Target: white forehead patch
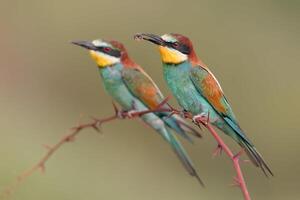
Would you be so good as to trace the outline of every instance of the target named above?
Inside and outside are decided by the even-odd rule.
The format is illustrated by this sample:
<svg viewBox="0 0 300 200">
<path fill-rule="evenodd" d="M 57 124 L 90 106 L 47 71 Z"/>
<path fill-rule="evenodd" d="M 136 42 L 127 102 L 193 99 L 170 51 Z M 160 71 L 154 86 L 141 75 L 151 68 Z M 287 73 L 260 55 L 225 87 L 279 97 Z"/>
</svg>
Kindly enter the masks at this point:
<svg viewBox="0 0 300 200">
<path fill-rule="evenodd" d="M 162 39 L 167 42 L 176 42 L 177 40 L 175 38 L 168 34 L 163 34 L 165 35 L 161 36 Z"/>
<path fill-rule="evenodd" d="M 94 40 L 92 41 L 93 45 L 95 45 L 97 47 L 110 47 L 112 46 L 107 43 L 99 39 L 98 40 Z"/>
</svg>

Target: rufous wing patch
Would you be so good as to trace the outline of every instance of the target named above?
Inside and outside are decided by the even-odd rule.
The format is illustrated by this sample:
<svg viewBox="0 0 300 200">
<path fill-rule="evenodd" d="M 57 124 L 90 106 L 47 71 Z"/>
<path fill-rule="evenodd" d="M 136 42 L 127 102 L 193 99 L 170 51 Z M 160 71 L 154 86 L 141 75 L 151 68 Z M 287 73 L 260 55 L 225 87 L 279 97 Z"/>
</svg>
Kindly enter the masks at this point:
<svg viewBox="0 0 300 200">
<path fill-rule="evenodd" d="M 226 110 L 222 103 L 223 93 L 218 84 L 215 80 L 213 76 L 210 74 L 208 74 L 207 77 L 202 80 L 202 83 L 204 95 L 211 105 L 218 111 L 225 114 Z"/>
<path fill-rule="evenodd" d="M 143 102 L 151 109 L 153 109 L 157 107 L 159 103 L 157 100 L 157 89 L 154 87 L 150 85 L 142 84 L 137 89 L 138 94 L 140 94 L 140 97 Z"/>
</svg>

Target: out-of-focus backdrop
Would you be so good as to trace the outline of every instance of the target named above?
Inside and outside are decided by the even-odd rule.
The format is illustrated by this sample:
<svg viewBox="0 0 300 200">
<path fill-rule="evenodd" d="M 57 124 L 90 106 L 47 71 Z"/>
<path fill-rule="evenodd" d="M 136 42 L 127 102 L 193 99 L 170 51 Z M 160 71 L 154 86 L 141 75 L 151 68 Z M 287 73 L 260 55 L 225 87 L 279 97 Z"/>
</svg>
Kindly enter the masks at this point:
<svg viewBox="0 0 300 200">
<path fill-rule="evenodd" d="M 143 1 L 139 0 L 113 1 L 94 0 L 78 1 L 54 0 L 50 1 L 24 0 L 1 1 L 0 24 L 1 28 L 0 47 L 0 158 L 0 190 L 10 183 L 19 173 L 33 164 L 45 153 L 42 144 L 52 144 L 62 137 L 84 114 L 82 121 L 87 121 L 90 115 L 104 117 L 112 114 L 111 98 L 106 95 L 100 82 L 96 66 L 85 50 L 70 44 L 71 40 L 84 39 L 111 38 L 119 40 L 125 43 L 133 59 L 145 68 L 166 95 L 170 94 L 164 82 L 158 53 L 154 46 L 145 42 L 139 43 L 132 39 L 133 34 L 139 32 L 148 32 L 160 34 L 174 32 L 185 34 L 193 40 L 197 53 L 211 69 L 219 80 L 243 128 L 263 155 L 275 173 L 275 177 L 267 179 L 261 172 L 250 164 L 242 164 L 249 189 L 253 199 L 292 199 L 299 199 L 300 149 L 299 107 L 300 89 L 299 73 L 300 31 L 300 2 L 295 0 L 285 1 L 246 1 L 232 0 L 228 1 L 204 0 L 184 1 L 162 0 Z M 211 136 L 205 131 L 203 140 L 196 140 L 194 145 L 184 143 L 207 187 L 203 190 L 197 182 L 186 173 L 169 147 L 153 130 L 147 129 L 138 120 L 118 121 L 103 126 L 104 135 L 99 135 L 90 130 L 84 131 L 74 143 L 65 145 L 47 164 L 46 175 L 36 173 L 16 189 L 14 199 L 31 200 L 36 199 L 51 200 L 116 199 L 169 200 L 228 199 L 232 200 L 243 199 L 239 189 L 230 186 L 234 173 L 230 161 L 224 156 L 212 159 L 211 153 L 216 144 Z M 224 137 L 233 148 L 238 149 L 232 141 Z"/>
</svg>

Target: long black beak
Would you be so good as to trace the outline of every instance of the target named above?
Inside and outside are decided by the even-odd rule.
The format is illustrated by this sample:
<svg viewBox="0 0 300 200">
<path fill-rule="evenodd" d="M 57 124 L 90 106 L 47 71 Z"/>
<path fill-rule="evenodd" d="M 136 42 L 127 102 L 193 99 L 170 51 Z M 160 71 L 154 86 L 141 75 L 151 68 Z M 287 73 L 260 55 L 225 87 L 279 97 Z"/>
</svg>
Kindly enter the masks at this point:
<svg viewBox="0 0 300 200">
<path fill-rule="evenodd" d="M 164 40 L 159 36 L 154 34 L 146 33 L 138 33 L 134 35 L 134 39 L 137 40 L 146 40 L 157 45 L 164 46 L 166 45 Z"/>
<path fill-rule="evenodd" d="M 92 42 L 86 41 L 72 41 L 71 43 L 82 47 L 89 50 L 97 50 L 97 48 Z"/>
</svg>

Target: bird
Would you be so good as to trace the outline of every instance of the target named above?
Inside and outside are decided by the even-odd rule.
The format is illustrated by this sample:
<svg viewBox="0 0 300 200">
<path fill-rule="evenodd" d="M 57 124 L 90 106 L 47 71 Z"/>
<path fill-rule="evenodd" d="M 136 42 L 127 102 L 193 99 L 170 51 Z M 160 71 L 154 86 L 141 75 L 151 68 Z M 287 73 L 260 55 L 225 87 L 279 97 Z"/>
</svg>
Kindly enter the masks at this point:
<svg viewBox="0 0 300 200">
<path fill-rule="evenodd" d="M 137 40 L 143 40 L 148 41 L 158 46 L 163 68 L 164 79 L 165 79 L 168 86 L 180 106 L 186 111 L 193 115 L 193 120 L 202 119 L 204 118 L 209 119 L 209 122 L 236 141 L 246 153 L 255 166 L 260 168 L 266 176 L 274 174 L 254 145 L 246 135 L 240 126 L 230 105 L 217 79 L 202 60 L 198 58 L 194 50 L 192 42 L 189 38 L 181 34 L 175 33 L 170 33 L 160 36 L 150 33 L 138 33 L 133 37 Z"/>
<path fill-rule="evenodd" d="M 88 50 L 92 58 L 96 63 L 106 92 L 112 97 L 114 101 L 118 103 L 124 111 L 143 111 L 157 108 L 165 99 L 158 87 L 148 74 L 136 63 L 130 58 L 125 47 L 121 42 L 114 40 L 97 39 L 92 41 L 73 41 L 72 43 Z M 189 124 L 180 116 L 176 114 L 170 116 L 170 112 L 160 112 L 158 111 L 145 114 L 139 117 L 157 132 L 168 142 L 188 173 L 192 176 L 196 178 L 201 185 L 204 186 L 204 184 L 197 172 L 189 156 L 174 132 L 190 141 L 192 141 L 188 134 L 201 138 L 203 136 Z M 161 105 L 164 109 L 172 109 L 168 103 Z"/>
</svg>

